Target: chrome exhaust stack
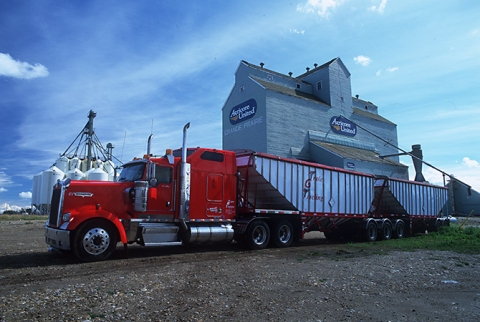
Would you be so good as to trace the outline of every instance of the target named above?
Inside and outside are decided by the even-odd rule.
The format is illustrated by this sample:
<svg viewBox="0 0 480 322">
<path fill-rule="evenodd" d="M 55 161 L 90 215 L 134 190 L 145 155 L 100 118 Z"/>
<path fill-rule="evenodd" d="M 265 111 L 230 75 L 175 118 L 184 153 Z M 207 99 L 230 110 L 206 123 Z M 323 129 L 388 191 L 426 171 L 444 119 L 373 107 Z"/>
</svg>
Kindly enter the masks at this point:
<svg viewBox="0 0 480 322">
<path fill-rule="evenodd" d="M 180 204 L 179 219 L 183 229 L 186 231 L 189 229 L 186 223 L 189 219 L 189 212 L 190 190 L 190 164 L 186 163 L 187 155 L 187 149 L 186 144 L 187 134 L 187 130 L 190 126 L 190 122 L 184 125 L 183 132 L 182 157 L 181 162 L 180 191 Z"/>
</svg>

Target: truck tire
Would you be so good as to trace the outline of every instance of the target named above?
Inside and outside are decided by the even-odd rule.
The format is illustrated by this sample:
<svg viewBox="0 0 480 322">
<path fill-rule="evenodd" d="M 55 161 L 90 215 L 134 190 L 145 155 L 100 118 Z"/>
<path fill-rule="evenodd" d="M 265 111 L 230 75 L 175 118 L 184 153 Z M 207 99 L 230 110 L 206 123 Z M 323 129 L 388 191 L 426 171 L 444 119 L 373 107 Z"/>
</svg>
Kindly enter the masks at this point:
<svg viewBox="0 0 480 322">
<path fill-rule="evenodd" d="M 267 224 L 262 220 L 254 220 L 248 227 L 244 240 L 245 244 L 252 250 L 257 250 L 266 248 L 269 243 L 270 239 L 270 230 Z"/>
<path fill-rule="evenodd" d="M 404 220 L 398 220 L 396 223 L 395 228 L 393 232 L 393 237 L 396 238 L 401 239 L 399 238 L 404 238 L 405 234 L 405 223 L 402 221 Z"/>
<path fill-rule="evenodd" d="M 333 241 L 337 241 L 341 239 L 341 235 L 337 228 L 335 230 L 327 232 L 323 232 L 326 239 Z"/>
<path fill-rule="evenodd" d="M 271 231 L 271 244 L 276 247 L 281 248 L 285 248 L 291 246 L 293 239 L 293 226 L 290 221 L 283 220 L 275 223 L 274 224 Z"/>
<path fill-rule="evenodd" d="M 85 223 L 80 226 L 75 233 L 72 246 L 75 256 L 81 260 L 81 261 L 88 262 L 104 260 L 112 255 L 116 248 L 117 240 L 117 236 L 115 228 L 112 224 L 104 220 L 96 219 Z"/>
<path fill-rule="evenodd" d="M 380 236 L 379 236 L 381 240 L 388 240 L 392 238 L 393 230 L 392 224 L 390 220 L 387 219 L 383 221 L 382 227 L 380 231 Z"/>
<path fill-rule="evenodd" d="M 364 240 L 370 242 L 372 242 L 376 240 L 378 234 L 376 221 L 370 220 L 369 222 L 368 220 L 364 233 Z"/>
</svg>

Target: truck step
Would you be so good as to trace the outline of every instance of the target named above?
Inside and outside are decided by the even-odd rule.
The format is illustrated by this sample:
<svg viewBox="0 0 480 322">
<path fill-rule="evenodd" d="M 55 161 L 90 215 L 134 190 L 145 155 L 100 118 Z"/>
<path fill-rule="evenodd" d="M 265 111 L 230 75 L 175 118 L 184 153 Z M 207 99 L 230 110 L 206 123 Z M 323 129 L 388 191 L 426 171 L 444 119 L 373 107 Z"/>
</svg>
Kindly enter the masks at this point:
<svg viewBox="0 0 480 322">
<path fill-rule="evenodd" d="M 157 223 L 140 223 L 139 225 L 145 246 L 154 246 L 177 245 L 181 245 L 182 243 L 178 238 L 179 227 L 171 224 Z"/>
</svg>

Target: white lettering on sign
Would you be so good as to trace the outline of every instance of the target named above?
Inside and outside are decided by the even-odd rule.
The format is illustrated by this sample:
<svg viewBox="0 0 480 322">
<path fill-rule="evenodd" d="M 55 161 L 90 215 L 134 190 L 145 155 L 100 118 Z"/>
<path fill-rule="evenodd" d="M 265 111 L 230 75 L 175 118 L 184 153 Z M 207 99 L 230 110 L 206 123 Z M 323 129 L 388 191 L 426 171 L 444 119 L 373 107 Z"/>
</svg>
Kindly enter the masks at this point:
<svg viewBox="0 0 480 322">
<path fill-rule="evenodd" d="M 241 122 L 254 117 L 257 109 L 257 104 L 255 100 L 256 99 L 250 99 L 232 108 L 231 112 L 230 113 L 230 122 L 233 126 Z"/>
<path fill-rule="evenodd" d="M 249 120 L 244 122 L 243 127 L 246 128 L 257 125 L 258 124 L 263 123 L 263 116 Z"/>
<path fill-rule="evenodd" d="M 259 124 L 263 123 L 263 116 L 261 116 L 250 120 L 244 121 L 245 122 L 241 125 L 237 125 L 232 127 L 232 128 L 224 130 L 224 136 L 227 136 L 234 133 L 242 131 L 244 129 L 251 128 L 249 127 L 255 126 Z"/>
<path fill-rule="evenodd" d="M 342 117 L 335 117 L 335 116 L 331 118 L 330 123 L 332 129 L 335 133 L 353 137 L 354 136 L 356 135 L 357 129 L 356 124 L 351 122 L 348 120 L 342 120 Z"/>
<path fill-rule="evenodd" d="M 252 106 L 248 105 L 237 109 L 232 110 L 230 117 L 233 121 L 241 120 L 251 115 L 254 115 L 255 113 L 255 107 L 250 107 Z"/>
<path fill-rule="evenodd" d="M 241 131 L 243 129 L 242 126 L 238 125 L 236 126 L 235 126 L 229 129 L 226 129 L 224 132 L 224 136 L 227 136 L 234 133 Z"/>
</svg>

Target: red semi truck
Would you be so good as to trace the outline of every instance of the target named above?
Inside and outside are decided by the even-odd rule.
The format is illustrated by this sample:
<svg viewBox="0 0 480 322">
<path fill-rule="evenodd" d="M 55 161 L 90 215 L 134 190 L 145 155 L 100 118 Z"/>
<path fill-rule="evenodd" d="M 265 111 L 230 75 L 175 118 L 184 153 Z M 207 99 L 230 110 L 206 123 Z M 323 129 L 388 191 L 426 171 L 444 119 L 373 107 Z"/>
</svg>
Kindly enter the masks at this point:
<svg viewBox="0 0 480 322">
<path fill-rule="evenodd" d="M 371 175 L 293 159 L 288 159 L 251 151 L 232 151 L 207 148 L 186 148 L 187 123 L 184 128 L 183 147 L 174 151 L 168 150 L 164 156 L 156 157 L 148 155 L 124 164 L 116 182 L 61 180 L 54 186 L 49 217 L 45 227 L 45 241 L 52 248 L 63 252 L 71 251 L 82 261 L 106 260 L 115 250 L 118 242 L 123 243 L 126 251 L 128 244 L 136 243 L 145 246 L 163 246 L 190 243 L 227 243 L 234 240 L 251 249 L 262 249 L 268 246 L 287 247 L 310 231 L 322 231 L 328 239 L 358 237 L 368 241 L 379 239 L 401 238 L 416 231 L 432 230 L 449 223 L 442 215 L 448 196 L 448 188 L 428 184 Z"/>
</svg>

